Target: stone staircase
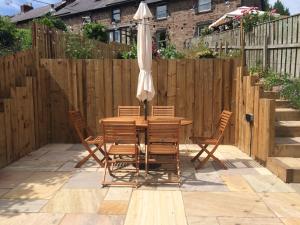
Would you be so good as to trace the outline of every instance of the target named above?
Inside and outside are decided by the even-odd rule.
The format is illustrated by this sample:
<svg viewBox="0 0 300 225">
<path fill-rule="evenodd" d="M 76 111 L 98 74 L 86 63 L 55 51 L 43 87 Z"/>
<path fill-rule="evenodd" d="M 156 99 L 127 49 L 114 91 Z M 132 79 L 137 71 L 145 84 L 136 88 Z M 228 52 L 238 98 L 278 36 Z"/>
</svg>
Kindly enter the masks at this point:
<svg viewBox="0 0 300 225">
<path fill-rule="evenodd" d="M 276 106 L 275 117 L 276 121 L 275 128 L 275 145 L 273 153 L 273 156 L 268 158 L 267 162 L 267 166 L 270 170 L 284 181 L 288 183 L 292 182 L 295 183 L 300 183 L 300 110 L 294 109 L 291 107 L 288 101 L 279 99 L 276 99 Z"/>
</svg>

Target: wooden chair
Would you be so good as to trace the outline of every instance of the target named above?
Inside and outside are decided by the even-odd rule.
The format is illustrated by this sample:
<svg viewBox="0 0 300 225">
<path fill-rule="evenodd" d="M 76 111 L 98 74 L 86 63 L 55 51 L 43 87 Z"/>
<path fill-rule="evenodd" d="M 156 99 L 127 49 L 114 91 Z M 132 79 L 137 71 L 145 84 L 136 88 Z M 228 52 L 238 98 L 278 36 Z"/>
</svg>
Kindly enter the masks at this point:
<svg viewBox="0 0 300 225">
<path fill-rule="evenodd" d="M 175 107 L 173 106 L 152 106 L 152 116 L 159 117 L 174 117 L 175 115 Z"/>
<path fill-rule="evenodd" d="M 173 181 L 169 180 L 160 182 L 158 183 L 176 183 L 181 184 L 180 174 L 181 175 L 180 167 L 179 154 L 179 136 L 180 120 L 161 120 L 159 121 L 149 120 L 148 125 L 148 133 L 147 131 L 148 142 L 145 159 L 146 163 L 146 174 L 148 174 L 148 164 L 172 164 L 176 165 L 177 181 Z M 162 160 L 151 158 L 153 156 L 171 156 L 171 158 L 167 160 Z"/>
<path fill-rule="evenodd" d="M 198 169 L 204 166 L 205 163 L 211 158 L 213 158 L 222 168 L 227 169 L 227 168 L 223 162 L 214 155 L 214 154 L 218 147 L 221 143 L 223 139 L 225 131 L 229 124 L 230 119 L 232 115 L 232 112 L 231 112 L 224 110 L 221 114 L 219 118 L 218 125 L 218 127 L 215 133 L 212 137 L 208 138 L 204 137 L 190 137 L 191 140 L 195 143 L 199 145 L 201 149 L 199 153 L 191 160 L 193 162 L 197 160 L 201 163 L 197 166 L 194 168 Z M 201 161 L 200 162 L 199 158 L 203 152 L 207 152 L 207 156 Z M 206 148 L 210 145 L 214 146 L 211 151 L 210 151 Z"/>
<path fill-rule="evenodd" d="M 139 116 L 141 115 L 141 111 L 140 106 L 118 106 L 118 116 L 121 117 L 125 116 L 128 117 L 134 117 Z M 146 131 L 143 129 L 137 129 L 138 146 L 139 144 L 140 146 L 140 133 Z"/>
<path fill-rule="evenodd" d="M 77 134 L 80 139 L 82 144 L 89 153 L 89 154 L 76 164 L 75 168 L 79 168 L 91 157 L 92 157 L 99 163 L 101 167 L 104 167 L 104 158 L 101 160 L 97 157 L 95 153 L 99 150 L 104 157 L 104 152 L 102 148 L 103 144 L 103 137 L 101 136 L 94 136 L 92 132 L 87 126 L 85 123 L 81 114 L 79 111 L 69 111 L 69 117 L 70 121 L 73 125 Z M 96 149 L 92 150 L 90 146 L 91 145 L 95 145 Z"/>
<path fill-rule="evenodd" d="M 103 121 L 102 123 L 104 135 L 103 137 L 104 141 L 105 163 L 105 169 L 103 183 L 102 181 L 103 186 L 109 185 L 116 186 L 124 185 L 128 186 L 138 186 L 138 181 L 132 182 L 122 182 L 118 181 L 114 182 L 110 181 L 106 181 L 107 170 L 112 177 L 118 178 L 115 174 L 115 172 L 119 173 L 133 171 L 131 169 L 123 170 L 118 168 L 116 169 L 112 168 L 121 164 L 123 165 L 126 164 L 126 165 L 135 164 L 135 169 L 133 169 L 138 177 L 139 173 L 139 148 L 137 143 L 136 132 L 136 128 L 135 121 Z"/>
<path fill-rule="evenodd" d="M 141 114 L 140 106 L 118 106 L 118 114 L 119 118 L 121 116 L 140 116 Z"/>
</svg>

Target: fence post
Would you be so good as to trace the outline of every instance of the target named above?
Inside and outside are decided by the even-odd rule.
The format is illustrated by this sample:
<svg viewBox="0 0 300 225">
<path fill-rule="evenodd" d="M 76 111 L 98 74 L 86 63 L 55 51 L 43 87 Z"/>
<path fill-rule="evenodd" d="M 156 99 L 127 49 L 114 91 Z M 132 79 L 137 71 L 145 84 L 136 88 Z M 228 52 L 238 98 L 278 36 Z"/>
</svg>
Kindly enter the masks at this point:
<svg viewBox="0 0 300 225">
<path fill-rule="evenodd" d="M 264 38 L 263 53 L 263 68 L 266 69 L 268 68 L 268 46 L 269 36 L 266 35 Z"/>
<path fill-rule="evenodd" d="M 222 41 L 220 41 L 219 54 L 220 57 L 222 53 L 223 44 Z"/>
<path fill-rule="evenodd" d="M 227 40 L 225 43 L 225 53 L 227 56 L 228 52 L 228 46 L 229 44 Z"/>
</svg>

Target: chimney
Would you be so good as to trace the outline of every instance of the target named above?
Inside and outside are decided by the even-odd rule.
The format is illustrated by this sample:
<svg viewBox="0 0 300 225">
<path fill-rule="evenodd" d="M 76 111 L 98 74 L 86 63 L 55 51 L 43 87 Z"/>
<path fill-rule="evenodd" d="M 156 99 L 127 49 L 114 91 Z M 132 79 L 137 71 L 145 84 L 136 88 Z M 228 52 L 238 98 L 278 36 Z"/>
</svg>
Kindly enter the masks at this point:
<svg viewBox="0 0 300 225">
<path fill-rule="evenodd" d="M 24 4 L 20 6 L 21 10 L 21 13 L 25 13 L 33 9 L 32 5 L 30 4 Z"/>
</svg>

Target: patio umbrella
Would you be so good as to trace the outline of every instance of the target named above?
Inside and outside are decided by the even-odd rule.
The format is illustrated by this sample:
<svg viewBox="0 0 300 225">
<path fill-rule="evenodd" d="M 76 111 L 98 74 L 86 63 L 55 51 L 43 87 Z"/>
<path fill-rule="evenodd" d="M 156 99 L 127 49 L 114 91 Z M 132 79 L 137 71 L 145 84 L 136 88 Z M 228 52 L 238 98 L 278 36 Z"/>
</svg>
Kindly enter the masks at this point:
<svg viewBox="0 0 300 225">
<path fill-rule="evenodd" d="M 147 19 L 152 18 L 152 15 L 146 3 L 142 0 L 137 11 L 133 18 L 138 21 L 137 49 L 138 63 L 140 70 L 137 89 L 137 94 L 136 96 L 139 100 L 144 102 L 145 112 L 145 119 L 147 119 L 147 102 L 152 100 L 155 94 L 152 76 L 151 74 L 152 66 L 152 40 L 150 28 L 149 24 L 147 24 Z"/>
<path fill-rule="evenodd" d="M 252 13 L 257 14 L 263 14 L 268 12 L 266 12 L 257 10 L 252 7 L 250 7 L 242 6 L 231 12 L 227 13 L 220 18 L 209 26 L 209 28 L 212 28 L 217 27 L 224 24 L 229 21 L 236 17 L 240 17 L 243 16 L 245 11 L 252 11 Z M 274 14 L 273 12 L 273 16 L 279 16 L 279 14 Z"/>
</svg>

